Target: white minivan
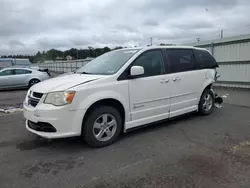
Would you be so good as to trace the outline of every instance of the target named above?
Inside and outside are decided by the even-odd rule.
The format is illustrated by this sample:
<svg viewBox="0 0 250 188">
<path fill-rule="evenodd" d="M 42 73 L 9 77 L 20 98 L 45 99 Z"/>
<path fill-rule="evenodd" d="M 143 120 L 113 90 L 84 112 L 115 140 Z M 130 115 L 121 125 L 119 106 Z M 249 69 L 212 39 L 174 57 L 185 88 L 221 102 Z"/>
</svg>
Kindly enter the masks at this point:
<svg viewBox="0 0 250 188">
<path fill-rule="evenodd" d="M 192 47 L 174 46 L 169 46 L 165 47 L 160 46 L 154 47 L 124 49 L 112 51 L 100 56 L 93 60 L 73 74 L 57 77 L 37 84 L 30 88 L 24 102 L 24 116 L 26 119 L 26 127 L 29 131 L 46 138 L 50 139 L 77 136 L 82 136 L 88 144 L 94 147 L 101 147 L 106 146 L 114 142 L 122 132 L 161 121 L 188 113 L 197 111 L 204 115 L 210 114 L 213 109 L 215 97 L 213 91 L 212 86 L 216 79 L 216 69 L 218 65 L 212 55 L 205 49 Z"/>
</svg>

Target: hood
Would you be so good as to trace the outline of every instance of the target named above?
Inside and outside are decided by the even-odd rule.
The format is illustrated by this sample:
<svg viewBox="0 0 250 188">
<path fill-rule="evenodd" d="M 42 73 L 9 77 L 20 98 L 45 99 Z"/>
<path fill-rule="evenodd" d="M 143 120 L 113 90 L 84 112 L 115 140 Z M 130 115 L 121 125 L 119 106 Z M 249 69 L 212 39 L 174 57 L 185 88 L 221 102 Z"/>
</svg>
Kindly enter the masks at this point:
<svg viewBox="0 0 250 188">
<path fill-rule="evenodd" d="M 35 91 L 41 93 L 45 93 L 59 91 L 63 91 L 73 87 L 77 85 L 84 84 L 84 83 L 92 81 L 105 77 L 105 75 L 96 75 L 78 74 L 72 74 L 68 75 L 52 78 L 48 80 L 46 80 L 35 85 L 30 89 L 33 91 Z"/>
</svg>

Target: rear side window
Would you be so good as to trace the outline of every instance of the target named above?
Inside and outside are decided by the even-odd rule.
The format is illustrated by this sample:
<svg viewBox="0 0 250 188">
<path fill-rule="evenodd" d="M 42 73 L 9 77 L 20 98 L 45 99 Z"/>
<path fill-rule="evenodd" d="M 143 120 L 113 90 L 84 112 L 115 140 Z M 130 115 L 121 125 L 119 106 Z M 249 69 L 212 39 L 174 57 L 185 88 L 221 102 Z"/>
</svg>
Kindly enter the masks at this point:
<svg viewBox="0 0 250 188">
<path fill-rule="evenodd" d="M 15 69 L 15 74 L 17 75 L 26 74 L 30 74 L 33 72 L 28 70 L 22 69 Z"/>
<path fill-rule="evenodd" d="M 201 69 L 214 68 L 218 67 L 218 65 L 215 59 L 214 58 L 208 51 L 204 50 L 194 50 L 194 53 L 196 61 L 196 65 L 197 69 Z"/>
<path fill-rule="evenodd" d="M 172 73 L 187 71 L 190 71 L 195 69 L 195 63 L 193 51 L 188 49 L 168 49 L 167 52 L 169 61 L 170 71 Z"/>
</svg>

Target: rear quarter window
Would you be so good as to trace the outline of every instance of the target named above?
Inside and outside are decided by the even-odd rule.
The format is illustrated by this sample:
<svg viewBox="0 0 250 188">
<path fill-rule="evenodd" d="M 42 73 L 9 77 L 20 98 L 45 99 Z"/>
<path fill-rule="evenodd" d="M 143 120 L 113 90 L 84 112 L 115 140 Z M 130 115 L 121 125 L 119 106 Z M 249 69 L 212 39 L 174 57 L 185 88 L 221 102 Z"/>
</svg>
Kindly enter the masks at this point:
<svg viewBox="0 0 250 188">
<path fill-rule="evenodd" d="M 30 74 L 33 72 L 28 70 L 22 69 L 16 69 L 15 72 L 16 75 L 25 74 Z"/>
<path fill-rule="evenodd" d="M 214 68 L 218 67 L 218 65 L 215 59 L 214 58 L 208 51 L 204 50 L 194 50 L 195 59 L 196 61 L 196 65 L 197 69 L 201 69 Z"/>
</svg>

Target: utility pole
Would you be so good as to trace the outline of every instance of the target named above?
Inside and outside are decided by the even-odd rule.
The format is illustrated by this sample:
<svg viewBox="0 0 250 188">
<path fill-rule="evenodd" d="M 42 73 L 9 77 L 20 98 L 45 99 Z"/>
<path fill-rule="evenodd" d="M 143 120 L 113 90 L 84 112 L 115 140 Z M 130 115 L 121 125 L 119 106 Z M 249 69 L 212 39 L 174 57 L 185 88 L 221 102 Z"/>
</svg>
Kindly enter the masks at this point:
<svg viewBox="0 0 250 188">
<path fill-rule="evenodd" d="M 200 38 L 199 37 L 197 38 L 196 39 L 198 43 L 200 42 Z"/>
<path fill-rule="evenodd" d="M 223 30 L 221 30 L 221 35 L 220 33 L 221 40 L 223 37 Z"/>
<path fill-rule="evenodd" d="M 153 41 L 153 37 L 150 37 L 150 44 L 152 47 Z"/>
</svg>

